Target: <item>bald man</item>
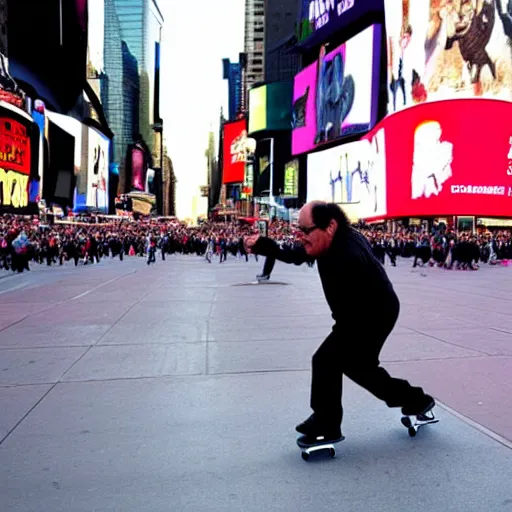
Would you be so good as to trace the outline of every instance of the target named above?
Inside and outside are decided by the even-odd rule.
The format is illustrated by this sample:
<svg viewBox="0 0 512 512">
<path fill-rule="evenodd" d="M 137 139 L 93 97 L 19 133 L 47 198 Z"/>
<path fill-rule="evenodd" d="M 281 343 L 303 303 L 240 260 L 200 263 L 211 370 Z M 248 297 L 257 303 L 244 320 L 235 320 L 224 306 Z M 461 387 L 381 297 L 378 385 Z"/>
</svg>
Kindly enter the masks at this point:
<svg viewBox="0 0 512 512">
<path fill-rule="evenodd" d="M 298 220 L 303 246 L 295 249 L 283 250 L 271 239 L 257 235 L 246 238 L 247 250 L 288 263 L 299 265 L 307 261 L 316 260 L 323 289 L 335 323 L 331 332 L 312 358 L 311 407 L 314 413 L 295 429 L 303 435 L 298 441 L 304 448 L 321 442 L 335 442 L 342 439 L 341 429 L 342 415 L 342 377 L 345 375 L 391 407 L 401 407 L 404 416 L 416 416 L 417 423 L 428 423 L 434 418 L 432 410 L 436 402 L 420 388 L 411 386 L 407 381 L 391 377 L 385 369 L 380 366 L 379 355 L 398 318 L 399 310 L 399 300 L 382 265 L 374 256 L 369 244 L 364 236 L 351 227 L 345 215 L 337 205 L 319 202 L 310 202 L 301 209 Z"/>
</svg>

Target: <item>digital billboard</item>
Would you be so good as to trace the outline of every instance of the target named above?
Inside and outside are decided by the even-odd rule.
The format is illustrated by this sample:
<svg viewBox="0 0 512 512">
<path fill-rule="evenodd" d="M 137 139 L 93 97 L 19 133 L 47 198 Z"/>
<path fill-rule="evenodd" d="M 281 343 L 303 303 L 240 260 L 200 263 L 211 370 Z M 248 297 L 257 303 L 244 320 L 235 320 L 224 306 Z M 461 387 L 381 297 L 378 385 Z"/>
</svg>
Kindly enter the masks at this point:
<svg viewBox="0 0 512 512">
<path fill-rule="evenodd" d="M 284 180 L 283 197 L 287 197 L 294 198 L 298 197 L 299 183 L 299 173 L 300 165 L 298 159 L 293 159 L 285 164 L 284 169 Z"/>
<path fill-rule="evenodd" d="M 384 0 L 302 0 L 297 38 L 299 42 L 302 46 L 314 46 L 328 39 L 337 32 L 341 31 L 347 27 L 354 24 L 359 20 L 372 13 L 382 13 L 384 8 L 383 4 Z"/>
<path fill-rule="evenodd" d="M 0 213 L 36 213 L 40 180 L 38 172 L 39 129 L 28 115 L 16 108 L 8 105 L 0 107 Z"/>
<path fill-rule="evenodd" d="M 296 155 L 310 151 L 327 142 L 346 136 L 368 132 L 376 122 L 378 107 L 381 27 L 374 24 L 329 53 L 325 53 L 325 46 L 321 47 L 318 61 L 303 69 L 294 79 L 293 109 L 292 154 Z"/>
<path fill-rule="evenodd" d="M 275 82 L 255 87 L 249 90 L 249 124 L 248 133 L 251 135 L 256 132 L 266 130 L 290 130 L 292 123 L 292 106 L 293 84 L 292 80 L 284 82 Z"/>
<path fill-rule="evenodd" d="M 96 208 L 107 213 L 109 205 L 108 195 L 109 165 L 109 147 L 110 143 L 109 139 L 93 128 L 88 128 L 88 158 L 87 173 L 88 177 L 87 196 L 87 206 Z"/>
<path fill-rule="evenodd" d="M 382 217 L 387 214 L 386 195 L 386 137 L 383 128 L 359 141 L 342 145 L 329 149 L 308 155 L 307 201 L 320 200 L 339 204 L 352 220 L 375 217 Z"/>
<path fill-rule="evenodd" d="M 87 55 L 87 24 L 88 15 L 87 0 L 46 0 L 42 1 L 26 0 L 7 0 L 8 26 L 8 44 L 9 72 L 23 89 L 26 83 L 35 90 L 37 97 L 42 99 L 55 110 L 67 113 L 75 106 L 83 90 L 83 83 L 86 75 Z"/>
<path fill-rule="evenodd" d="M 427 103 L 389 116 L 379 125 L 386 131 L 387 193 L 388 215 L 393 217 L 410 216 L 429 216 L 443 214 L 497 216 L 512 216 L 512 103 L 487 99 L 461 99 L 457 100 Z"/>
<path fill-rule="evenodd" d="M 241 183 L 244 181 L 245 167 L 247 156 L 247 121 L 244 119 L 233 122 L 225 123 L 223 127 L 223 184 L 232 183 Z"/>
<path fill-rule="evenodd" d="M 79 121 L 71 117 L 59 114 L 46 109 L 46 116 L 49 122 L 53 123 L 69 135 L 73 137 L 74 141 L 73 145 L 73 164 L 72 171 L 74 176 L 76 177 L 73 204 L 74 209 L 85 207 L 86 203 L 87 181 L 87 173 L 85 168 L 82 168 L 82 135 L 83 129 L 88 130 Z M 67 158 L 65 163 L 60 163 L 56 166 L 52 165 L 55 170 L 64 175 L 72 169 L 68 167 Z M 53 141 L 51 146 L 55 149 L 51 156 L 54 165 L 56 159 L 60 160 L 64 155 L 59 154 L 58 147 L 59 142 Z M 60 194 L 67 198 L 68 193 L 62 191 L 68 188 L 68 182 L 64 185 L 59 187 L 61 189 Z M 69 177 L 65 179 L 58 179 L 58 175 L 53 177 L 60 183 L 69 181 Z M 53 188 L 50 184 L 48 188 Z M 65 152 L 61 149 L 61 153 Z M 48 182 L 53 184 L 53 181 Z M 45 192 L 49 191 L 45 189 Z"/>
<path fill-rule="evenodd" d="M 414 0 L 385 0 L 385 9 L 388 61 L 387 84 L 389 96 L 388 114 L 419 103 L 448 99 L 478 97 L 512 100 L 512 2 L 503 0 L 465 1 Z"/>
</svg>

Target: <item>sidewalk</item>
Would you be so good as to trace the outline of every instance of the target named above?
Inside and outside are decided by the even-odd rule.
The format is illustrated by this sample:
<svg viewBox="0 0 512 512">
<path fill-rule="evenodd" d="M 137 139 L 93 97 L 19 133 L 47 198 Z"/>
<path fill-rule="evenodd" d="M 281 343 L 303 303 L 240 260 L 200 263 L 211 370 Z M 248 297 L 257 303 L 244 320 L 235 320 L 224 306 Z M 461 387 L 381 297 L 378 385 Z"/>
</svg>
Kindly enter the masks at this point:
<svg viewBox="0 0 512 512">
<path fill-rule="evenodd" d="M 391 512 L 424 508 L 436 512 L 488 512 L 512 510 L 512 420 L 509 412 L 512 405 L 512 355 L 511 268 L 486 268 L 479 272 L 446 272 L 429 268 L 426 278 L 410 269 L 408 261 L 388 270 L 403 303 L 400 321 L 381 357 L 389 371 L 422 385 L 451 409 L 436 408 L 441 423 L 424 428 L 411 440 L 400 423 L 400 411 L 390 409 L 346 379 L 344 385 L 344 442 L 339 445 L 337 459 L 319 458 L 305 464 L 295 443 L 294 426 L 308 415 L 310 357 L 329 331 L 331 321 L 315 269 L 277 265 L 272 279 L 281 284 L 251 285 L 262 264 L 233 261 L 209 265 L 194 257 L 172 257 L 149 268 L 138 258 L 63 274 L 23 275 L 24 289 L 4 280 L 0 288 L 0 381 L 0 510 L 8 512 L 115 512 L 304 511 Z"/>
</svg>

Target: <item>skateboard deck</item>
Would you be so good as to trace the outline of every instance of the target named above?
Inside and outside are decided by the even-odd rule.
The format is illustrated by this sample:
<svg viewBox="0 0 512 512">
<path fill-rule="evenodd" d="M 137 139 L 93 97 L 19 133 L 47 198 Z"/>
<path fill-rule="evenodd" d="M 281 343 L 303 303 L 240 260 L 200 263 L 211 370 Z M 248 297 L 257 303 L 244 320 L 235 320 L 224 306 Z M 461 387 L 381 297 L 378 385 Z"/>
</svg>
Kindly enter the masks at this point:
<svg viewBox="0 0 512 512">
<path fill-rule="evenodd" d="M 415 437 L 419 429 L 424 426 L 437 423 L 439 422 L 439 419 L 435 418 L 434 414 L 431 411 L 428 415 L 416 416 L 403 416 L 401 419 L 401 424 L 408 429 L 408 433 L 410 437 Z"/>
<path fill-rule="evenodd" d="M 321 441 L 317 443 L 311 444 L 306 444 L 301 441 L 304 437 L 304 436 L 297 438 L 297 444 L 301 450 L 301 456 L 304 461 L 309 461 L 311 454 L 319 452 L 327 451 L 330 457 L 333 458 L 336 456 L 336 449 L 335 445 L 339 443 L 345 439 L 343 436 L 337 440 L 326 442 Z"/>
</svg>

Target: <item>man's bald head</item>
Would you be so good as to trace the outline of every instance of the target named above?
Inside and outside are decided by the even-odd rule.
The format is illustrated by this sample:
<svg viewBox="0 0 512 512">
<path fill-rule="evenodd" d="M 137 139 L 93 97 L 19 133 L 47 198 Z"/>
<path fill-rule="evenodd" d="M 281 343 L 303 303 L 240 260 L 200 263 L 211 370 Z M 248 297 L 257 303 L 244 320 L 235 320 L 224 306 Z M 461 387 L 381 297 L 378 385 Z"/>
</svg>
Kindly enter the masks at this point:
<svg viewBox="0 0 512 512">
<path fill-rule="evenodd" d="M 348 224 L 347 218 L 337 204 L 320 201 L 311 201 L 302 208 L 299 213 L 299 227 L 301 231 L 305 250 L 311 256 L 316 258 L 326 253 L 329 249 L 332 243 L 334 237 L 339 227 L 345 228 Z"/>
<path fill-rule="evenodd" d="M 327 203 L 322 201 L 314 200 L 316 201 L 311 201 L 307 203 L 303 206 L 299 212 L 298 222 L 300 226 L 309 227 L 314 225 L 313 218 L 313 210 L 315 206 L 320 205 L 326 205 Z"/>
</svg>

